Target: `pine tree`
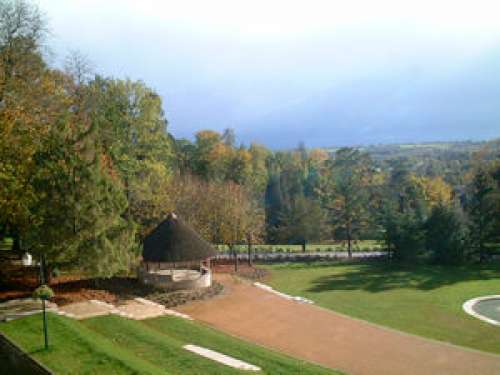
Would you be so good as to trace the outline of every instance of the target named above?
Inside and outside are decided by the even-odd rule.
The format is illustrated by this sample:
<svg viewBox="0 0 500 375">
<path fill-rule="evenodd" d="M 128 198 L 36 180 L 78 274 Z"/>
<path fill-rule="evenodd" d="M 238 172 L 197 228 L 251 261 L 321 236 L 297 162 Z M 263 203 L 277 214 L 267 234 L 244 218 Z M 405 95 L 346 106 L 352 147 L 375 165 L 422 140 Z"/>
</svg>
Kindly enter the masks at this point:
<svg viewBox="0 0 500 375">
<path fill-rule="evenodd" d="M 472 181 L 469 187 L 469 198 L 467 204 L 467 209 L 470 220 L 470 230 L 471 244 L 474 250 L 479 256 L 481 262 L 486 261 L 489 257 L 489 252 L 488 243 L 494 239 L 495 233 L 495 221 L 498 220 L 497 216 L 498 212 L 494 197 L 494 184 L 491 176 L 486 169 L 480 167 L 475 173 Z"/>
<path fill-rule="evenodd" d="M 329 209 L 334 229 L 341 231 L 343 238 L 347 241 L 349 258 L 352 258 L 352 241 L 357 239 L 362 230 L 367 226 L 368 222 L 369 186 L 371 178 L 371 160 L 368 155 L 351 148 L 342 148 L 337 151 L 335 155 L 335 159 L 330 163 L 329 180 L 327 184 L 327 208 Z"/>
<path fill-rule="evenodd" d="M 441 203 L 433 207 L 431 214 L 425 223 L 426 235 L 426 246 L 434 261 L 441 264 L 457 264 L 465 260 L 468 241 L 468 235 L 463 214 L 459 210 L 459 208 L 447 205 Z"/>
</svg>

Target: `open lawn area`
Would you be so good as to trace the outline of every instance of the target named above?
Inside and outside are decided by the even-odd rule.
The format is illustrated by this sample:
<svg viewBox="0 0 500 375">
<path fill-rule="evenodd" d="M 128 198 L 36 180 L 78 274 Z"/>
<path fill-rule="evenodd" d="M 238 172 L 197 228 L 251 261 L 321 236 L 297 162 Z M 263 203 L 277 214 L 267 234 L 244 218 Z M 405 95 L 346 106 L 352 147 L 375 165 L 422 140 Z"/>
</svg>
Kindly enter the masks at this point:
<svg viewBox="0 0 500 375">
<path fill-rule="evenodd" d="M 333 371 L 282 355 L 221 333 L 199 323 L 172 317 L 164 317 L 141 321 L 136 321 L 114 316 L 107 316 L 80 321 L 49 314 L 49 330 L 51 346 L 48 352 L 44 350 L 40 314 L 6 323 L 0 323 L 0 330 L 37 359 L 58 374 L 236 374 L 249 372 L 234 369 L 199 356 L 183 349 L 182 345 L 193 344 L 205 347 L 232 356 L 260 367 L 263 374 L 338 374 Z"/>
<path fill-rule="evenodd" d="M 462 303 L 471 298 L 485 295 L 500 294 L 500 265 L 469 265 L 458 267 L 447 267 L 423 265 L 400 265 L 377 262 L 352 264 L 340 263 L 293 263 L 264 266 L 272 271 L 268 284 L 276 289 L 291 295 L 302 296 L 315 301 L 318 305 L 350 316 L 407 332 L 459 345 L 500 354 L 500 327 L 483 322 L 465 313 L 462 309 Z"/>
</svg>

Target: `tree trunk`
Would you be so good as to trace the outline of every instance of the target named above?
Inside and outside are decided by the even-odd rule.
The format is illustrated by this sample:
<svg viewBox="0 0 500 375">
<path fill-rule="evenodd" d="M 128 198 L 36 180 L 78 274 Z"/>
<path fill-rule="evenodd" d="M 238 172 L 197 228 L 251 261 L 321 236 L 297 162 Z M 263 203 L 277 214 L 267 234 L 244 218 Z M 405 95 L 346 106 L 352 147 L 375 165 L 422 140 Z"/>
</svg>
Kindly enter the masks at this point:
<svg viewBox="0 0 500 375">
<path fill-rule="evenodd" d="M 52 273 L 53 267 L 51 266 L 47 266 L 45 267 L 46 273 L 45 277 L 46 279 L 46 284 L 49 285 L 51 284 L 52 280 Z"/>
<path fill-rule="evenodd" d="M 251 268 L 253 266 L 252 251 L 252 245 L 250 241 L 248 243 L 248 249 L 247 247 L 248 253 L 248 264 Z"/>
<path fill-rule="evenodd" d="M 239 261 L 237 252 L 235 247 L 233 246 L 231 246 L 233 250 L 234 262 L 234 269 L 237 274 L 238 270 L 238 265 L 239 267 L 238 261 Z"/>
<path fill-rule="evenodd" d="M 352 238 L 351 227 L 350 223 L 348 223 L 347 228 L 346 235 L 347 233 L 348 249 L 348 258 L 351 259 L 352 259 Z"/>
<path fill-rule="evenodd" d="M 21 243 L 19 233 L 17 229 L 14 229 L 13 233 L 12 231 L 13 243 L 12 249 L 15 253 L 20 254 L 21 252 Z"/>
<path fill-rule="evenodd" d="M 302 243 L 302 252 L 305 253 L 306 251 L 306 240 L 303 240 Z"/>
</svg>

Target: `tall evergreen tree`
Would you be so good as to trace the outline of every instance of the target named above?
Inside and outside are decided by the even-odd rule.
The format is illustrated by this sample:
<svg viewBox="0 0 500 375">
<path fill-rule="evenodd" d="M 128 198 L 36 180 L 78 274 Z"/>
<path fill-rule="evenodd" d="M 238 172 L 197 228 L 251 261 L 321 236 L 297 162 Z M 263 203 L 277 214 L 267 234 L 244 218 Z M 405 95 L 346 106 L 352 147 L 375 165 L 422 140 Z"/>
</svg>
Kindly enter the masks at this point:
<svg viewBox="0 0 500 375">
<path fill-rule="evenodd" d="M 476 171 L 469 187 L 469 197 L 467 203 L 467 210 L 469 214 L 470 222 L 470 230 L 471 244 L 474 250 L 479 256 L 481 262 L 485 261 L 490 257 L 488 244 L 495 238 L 495 223 L 498 219 L 497 202 L 495 202 L 495 186 L 492 177 L 486 168 L 480 167 Z"/>
<path fill-rule="evenodd" d="M 352 242 L 359 237 L 360 232 L 367 226 L 368 220 L 368 207 L 369 187 L 372 171 L 371 160 L 367 154 L 364 154 L 357 150 L 349 148 L 342 148 L 336 152 L 334 160 L 331 160 L 329 180 L 327 184 L 327 206 L 330 211 L 332 221 L 334 228 L 341 231 L 343 238 L 347 241 L 348 257 L 352 258 Z"/>
<path fill-rule="evenodd" d="M 426 247 L 435 262 L 441 264 L 459 264 L 465 260 L 468 242 L 468 234 L 463 215 L 457 207 L 446 205 L 441 203 L 433 207 L 432 211 L 425 224 L 426 234 Z"/>
<path fill-rule="evenodd" d="M 384 238 L 388 249 L 392 257 L 398 260 L 404 261 L 413 260 L 422 255 L 425 249 L 425 229 L 424 225 L 427 217 L 427 206 L 424 197 L 424 193 L 419 185 L 408 170 L 407 164 L 403 161 L 393 164 L 391 174 L 387 180 L 381 195 L 380 210 L 378 217 L 378 221 L 384 232 Z"/>
</svg>

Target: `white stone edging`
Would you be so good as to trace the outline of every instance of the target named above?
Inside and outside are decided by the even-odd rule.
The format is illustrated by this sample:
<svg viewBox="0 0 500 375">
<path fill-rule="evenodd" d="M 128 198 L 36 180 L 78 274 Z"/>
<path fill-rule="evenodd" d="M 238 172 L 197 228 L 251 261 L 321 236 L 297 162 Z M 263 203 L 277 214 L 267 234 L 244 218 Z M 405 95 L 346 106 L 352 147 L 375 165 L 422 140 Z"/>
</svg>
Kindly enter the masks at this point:
<svg viewBox="0 0 500 375">
<path fill-rule="evenodd" d="M 464 311 L 470 315 L 475 317 L 479 319 L 494 325 L 500 326 L 500 322 L 482 315 L 474 311 L 472 307 L 477 303 L 481 301 L 492 299 L 499 299 L 500 301 L 500 295 L 490 295 L 488 296 L 484 296 L 471 299 L 465 302 L 462 307 Z"/>
<path fill-rule="evenodd" d="M 150 300 L 144 298 L 138 297 L 134 299 L 140 303 L 157 307 L 163 309 L 163 314 L 165 315 L 169 315 L 178 317 L 189 320 L 193 320 L 193 318 L 186 314 L 181 313 L 171 309 L 166 308 L 165 306 Z"/>
<path fill-rule="evenodd" d="M 223 354 L 212 350 L 195 345 L 189 344 L 183 346 L 183 348 L 189 351 L 215 361 L 234 368 L 242 370 L 251 371 L 260 371 L 261 368 L 243 361 L 237 359 Z"/>
<path fill-rule="evenodd" d="M 308 299 L 303 297 L 297 296 L 293 296 L 280 292 L 265 284 L 258 282 L 254 282 L 254 284 L 253 285 L 259 288 L 267 291 L 277 295 L 286 299 L 302 303 L 313 304 L 314 304 L 314 301 Z"/>
</svg>

